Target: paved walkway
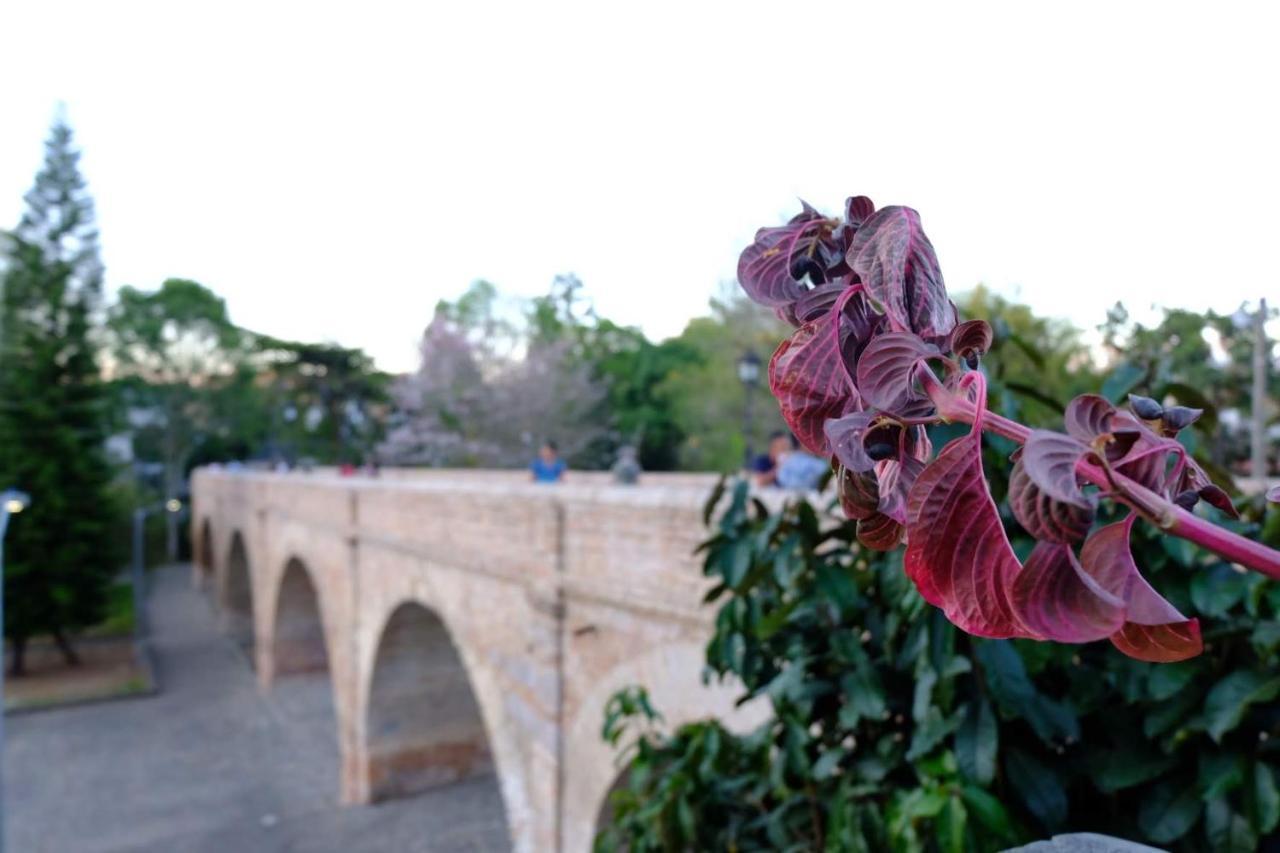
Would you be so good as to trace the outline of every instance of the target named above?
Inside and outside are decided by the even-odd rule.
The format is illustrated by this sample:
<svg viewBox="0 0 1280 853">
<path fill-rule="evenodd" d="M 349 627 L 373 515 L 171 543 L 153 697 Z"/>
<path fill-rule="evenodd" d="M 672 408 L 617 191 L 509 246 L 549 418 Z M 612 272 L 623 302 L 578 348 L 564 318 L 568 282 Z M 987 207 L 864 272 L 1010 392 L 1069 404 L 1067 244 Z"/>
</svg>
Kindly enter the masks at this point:
<svg viewBox="0 0 1280 853">
<path fill-rule="evenodd" d="M 244 654 L 216 631 L 214 615 L 204 598 L 191 588 L 186 567 L 173 567 L 156 573 L 151 605 L 154 645 L 162 690 L 158 696 L 8 717 L 5 770 L 9 850 L 25 853 L 113 853 L 128 851 L 200 853 L 438 851 L 446 853 L 508 849 L 497 783 L 492 777 L 446 787 L 412 798 L 366 807 L 337 806 L 338 760 L 329 683 L 324 675 L 283 678 L 269 696 L 259 693 Z"/>
</svg>

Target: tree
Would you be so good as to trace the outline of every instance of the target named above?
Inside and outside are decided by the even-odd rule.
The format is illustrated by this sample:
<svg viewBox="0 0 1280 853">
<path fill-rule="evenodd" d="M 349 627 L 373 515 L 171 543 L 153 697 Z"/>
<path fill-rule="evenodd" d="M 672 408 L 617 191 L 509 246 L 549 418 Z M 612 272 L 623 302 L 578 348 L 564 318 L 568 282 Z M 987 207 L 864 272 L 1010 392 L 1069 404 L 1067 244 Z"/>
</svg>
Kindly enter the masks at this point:
<svg viewBox="0 0 1280 853">
<path fill-rule="evenodd" d="M 102 619 L 108 582 L 118 566 L 113 526 L 119 518 L 109 492 L 112 475 L 102 451 L 105 434 L 104 391 L 96 359 L 95 325 L 99 320 L 102 280 L 92 200 L 79 170 L 70 127 L 61 118 L 52 126 L 44 163 L 25 199 L 27 208 L 12 235 L 9 263 L 3 277 L 0 322 L 0 482 L 16 484 L 34 496 L 32 507 L 10 531 L 4 581 L 9 609 L 4 627 L 13 644 L 12 673 L 23 673 L 25 643 L 35 633 L 50 632 L 69 663 L 77 660 L 67 632 Z"/>
<path fill-rule="evenodd" d="M 146 292 L 124 286 L 109 314 L 108 326 L 111 333 L 116 376 L 141 380 L 124 386 L 124 405 L 130 410 L 157 410 L 155 450 L 164 467 L 163 497 L 174 498 L 183 494 L 187 465 L 203 435 L 208 433 L 216 414 L 206 390 L 211 382 L 233 371 L 243 336 L 229 319 L 224 301 L 202 285 L 190 280 L 170 278 L 155 292 Z M 168 559 L 177 559 L 177 518 L 169 515 Z M 146 445 L 148 436 L 136 435 L 135 450 Z"/>
</svg>

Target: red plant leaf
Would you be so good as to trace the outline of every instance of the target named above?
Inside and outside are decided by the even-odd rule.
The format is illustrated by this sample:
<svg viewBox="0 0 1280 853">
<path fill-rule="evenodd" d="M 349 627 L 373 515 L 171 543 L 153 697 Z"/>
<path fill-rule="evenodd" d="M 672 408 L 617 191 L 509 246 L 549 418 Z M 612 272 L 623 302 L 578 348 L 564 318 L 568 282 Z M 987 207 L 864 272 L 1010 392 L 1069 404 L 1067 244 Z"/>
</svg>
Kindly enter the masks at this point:
<svg viewBox="0 0 1280 853">
<path fill-rule="evenodd" d="M 910 490 L 925 467 L 926 460 L 910 454 L 900 459 L 890 459 L 877 463 L 876 469 L 879 485 L 879 511 L 901 523 L 905 523 L 907 519 L 907 503 Z"/>
<path fill-rule="evenodd" d="M 877 413 L 870 411 L 857 411 L 840 418 L 828 420 L 823 427 L 830 450 L 844 466 L 851 471 L 859 473 L 870 471 L 874 468 L 876 463 L 868 454 L 864 444 L 867 432 L 872 423 L 879 417 Z"/>
<path fill-rule="evenodd" d="M 1033 537 L 1038 540 L 1070 544 L 1083 540 L 1087 535 L 1094 518 L 1094 509 L 1054 500 L 1035 485 L 1019 458 L 1010 475 L 1008 494 L 1008 503 L 1020 525 Z"/>
<path fill-rule="evenodd" d="M 784 308 L 802 297 L 810 289 L 800 280 L 805 272 L 797 272 L 797 263 L 805 266 L 820 279 L 817 284 L 825 282 L 825 269 L 834 263 L 840 263 L 839 248 L 831 238 L 833 223 L 809 205 L 804 203 L 802 211 L 783 226 L 758 229 L 752 244 L 741 253 L 738 265 L 738 279 L 746 294 L 756 302 L 774 308 Z"/>
<path fill-rule="evenodd" d="M 1012 584 L 1010 597 L 1018 617 L 1029 632 L 1057 642 L 1080 643 L 1103 639 L 1121 629 L 1125 621 L 1124 601 L 1105 589 L 1095 580 L 1083 571 L 1070 546 L 1058 543 L 1039 542 Z"/>
<path fill-rule="evenodd" d="M 856 362 L 856 382 L 859 393 L 869 406 L 885 412 L 898 413 L 913 401 L 920 400 L 923 396 L 914 388 L 914 377 L 917 364 L 926 359 L 941 354 L 936 348 L 910 333 L 887 332 L 872 339 Z"/>
<path fill-rule="evenodd" d="M 837 473 L 837 485 L 842 508 L 848 518 L 858 520 L 866 519 L 877 513 L 879 504 L 879 485 L 875 473 L 871 471 L 858 473 L 841 466 Z"/>
<path fill-rule="evenodd" d="M 848 264 L 893 321 L 895 329 L 908 330 L 929 338 L 949 335 L 956 323 L 954 306 L 949 300 L 934 249 L 922 229 L 918 213 L 910 208 L 891 205 L 872 214 L 854 234 L 847 253 Z"/>
<path fill-rule="evenodd" d="M 1078 440 L 1064 434 L 1043 430 L 1033 430 L 1024 446 L 1021 461 L 1028 475 L 1043 492 L 1053 499 L 1087 509 L 1093 508 L 1092 501 L 1081 491 L 1075 466 L 1090 449 Z"/>
<path fill-rule="evenodd" d="M 833 311 L 798 328 L 774 353 L 769 366 L 770 389 L 779 403 L 784 419 L 801 444 L 811 452 L 821 456 L 831 455 L 824 429 L 827 419 L 840 417 L 856 405 L 857 397 L 842 361 L 837 338 L 830 330 L 837 313 Z"/>
<path fill-rule="evenodd" d="M 1114 645 L 1130 657 L 1153 662 L 1172 662 L 1196 656 L 1202 652 L 1203 647 L 1197 619 L 1188 619 L 1155 591 L 1140 573 L 1133 559 L 1130 547 L 1130 534 L 1136 515 L 1132 514 L 1124 520 L 1099 529 L 1085 543 L 1081 552 L 1082 568 L 1104 589 L 1125 602 L 1125 625 L 1110 637 Z"/>
<path fill-rule="evenodd" d="M 903 568 L 928 602 L 942 609 L 949 620 L 964 631 L 981 636 L 999 638 L 1030 636 L 1018 619 L 1008 598 L 1008 587 L 1021 569 L 1004 531 L 981 466 L 981 424 L 976 424 L 969 435 L 951 441 L 917 478 L 909 493 L 907 509 L 907 546 Z"/>
<path fill-rule="evenodd" d="M 1116 413 L 1116 409 L 1112 403 L 1103 397 L 1095 394 L 1083 394 L 1073 399 L 1068 405 L 1064 415 L 1065 431 L 1071 436 L 1086 443 L 1092 443 L 1095 439 L 1112 431 L 1112 416 Z"/>
<path fill-rule="evenodd" d="M 950 351 L 960 358 L 967 360 L 980 357 L 986 354 L 993 342 L 993 332 L 991 327 L 985 320 L 971 320 L 958 324 L 952 332 L 950 342 Z"/>
<path fill-rule="evenodd" d="M 882 513 L 877 512 L 857 522 L 856 533 L 859 543 L 873 550 L 886 551 L 896 549 L 901 542 L 904 530 L 903 525 L 897 521 Z"/>
</svg>

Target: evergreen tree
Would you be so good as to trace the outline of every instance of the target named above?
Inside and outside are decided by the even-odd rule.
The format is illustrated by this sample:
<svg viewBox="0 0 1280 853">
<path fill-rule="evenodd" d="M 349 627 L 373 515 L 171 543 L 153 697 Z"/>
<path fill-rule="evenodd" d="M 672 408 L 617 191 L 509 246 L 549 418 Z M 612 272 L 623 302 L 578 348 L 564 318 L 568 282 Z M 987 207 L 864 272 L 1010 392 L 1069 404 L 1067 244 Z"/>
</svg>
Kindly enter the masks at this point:
<svg viewBox="0 0 1280 853">
<path fill-rule="evenodd" d="M 72 630 L 102 620 L 108 584 L 119 563 L 113 527 L 118 518 L 111 494 L 111 472 L 104 455 L 105 424 L 104 391 L 96 359 L 95 339 L 99 322 L 102 280 L 92 200 L 80 171 L 70 129 L 61 118 L 54 123 L 46 147 L 45 161 L 25 199 L 27 209 L 9 239 L 9 255 L 0 285 L 0 484 L 18 486 L 33 495 L 32 507 L 9 530 L 5 563 L 6 634 L 13 644 L 12 675 L 22 675 L 24 646 L 32 635 L 48 633 L 55 639 L 69 663 L 77 662 L 68 638 Z"/>
</svg>

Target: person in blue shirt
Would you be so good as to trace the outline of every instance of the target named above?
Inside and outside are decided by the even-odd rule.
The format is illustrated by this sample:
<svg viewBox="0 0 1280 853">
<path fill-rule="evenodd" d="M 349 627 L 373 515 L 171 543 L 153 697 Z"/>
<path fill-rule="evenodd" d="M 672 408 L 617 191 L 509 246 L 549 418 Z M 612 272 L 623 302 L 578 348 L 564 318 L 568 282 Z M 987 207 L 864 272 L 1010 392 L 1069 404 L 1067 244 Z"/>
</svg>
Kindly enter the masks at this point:
<svg viewBox="0 0 1280 853">
<path fill-rule="evenodd" d="M 530 466 L 532 481 L 536 483 L 554 483 L 563 481 L 567 465 L 558 455 L 558 450 L 555 442 L 548 440 L 541 447 L 537 456 Z"/>
</svg>

